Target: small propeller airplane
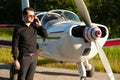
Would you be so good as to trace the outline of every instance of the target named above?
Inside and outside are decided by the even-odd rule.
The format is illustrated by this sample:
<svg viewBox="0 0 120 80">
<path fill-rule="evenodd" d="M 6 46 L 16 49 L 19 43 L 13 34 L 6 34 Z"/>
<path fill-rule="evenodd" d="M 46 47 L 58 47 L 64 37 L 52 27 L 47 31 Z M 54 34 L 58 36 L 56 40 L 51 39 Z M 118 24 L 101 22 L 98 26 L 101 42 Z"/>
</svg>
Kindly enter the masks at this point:
<svg viewBox="0 0 120 80">
<path fill-rule="evenodd" d="M 36 13 L 36 15 L 41 21 L 42 25 L 46 30 L 48 34 L 48 38 L 43 39 L 37 42 L 39 46 L 38 53 L 39 55 L 47 58 L 54 59 L 59 61 L 68 62 L 75 62 L 78 66 L 80 80 L 86 80 L 88 70 L 90 72 L 92 72 L 93 67 L 89 62 L 88 60 L 92 58 L 98 53 L 105 69 L 108 75 L 110 80 L 115 80 L 114 76 L 109 63 L 106 56 L 105 55 L 103 50 L 102 47 L 117 45 L 120 45 L 120 38 L 107 40 L 109 32 L 108 33 L 108 28 L 105 26 L 100 24 L 92 23 L 89 13 L 85 4 L 83 0 L 75 0 L 77 6 L 80 14 L 83 19 L 84 22 L 80 21 L 79 17 L 73 12 L 66 10 L 56 9 L 58 10 L 53 10 L 46 12 L 42 12 Z M 11 41 L 4 40 L 0 40 L 0 46 L 3 47 L 11 47 Z M 29 0 L 21 0 L 22 2 L 22 9 L 26 8 L 24 7 L 29 7 Z M 92 73 L 88 75 L 91 76 L 92 74 Z"/>
</svg>

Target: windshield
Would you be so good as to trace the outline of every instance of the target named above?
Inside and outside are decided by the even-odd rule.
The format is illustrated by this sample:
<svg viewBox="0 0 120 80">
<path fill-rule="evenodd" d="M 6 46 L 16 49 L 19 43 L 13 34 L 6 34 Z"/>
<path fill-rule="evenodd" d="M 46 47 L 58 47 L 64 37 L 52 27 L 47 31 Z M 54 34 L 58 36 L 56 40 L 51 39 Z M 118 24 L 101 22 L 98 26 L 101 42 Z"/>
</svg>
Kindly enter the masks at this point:
<svg viewBox="0 0 120 80">
<path fill-rule="evenodd" d="M 70 11 L 66 10 L 52 10 L 51 12 L 60 14 L 62 16 L 67 20 L 79 21 L 78 22 L 80 21 L 78 16 L 74 13 Z"/>
<path fill-rule="evenodd" d="M 45 15 L 44 16 L 42 19 L 42 25 L 45 26 L 49 21 L 53 22 L 53 20 L 56 21 L 61 21 L 62 20 L 63 21 L 64 20 L 59 14 L 55 13 L 48 13 Z"/>
<path fill-rule="evenodd" d="M 66 10 L 53 10 L 51 11 L 50 11 L 42 17 L 42 18 L 41 22 L 44 27 L 47 27 L 46 24 L 48 25 L 48 21 L 49 22 L 49 26 L 55 23 L 63 21 L 70 21 L 68 20 L 73 21 L 75 21 L 80 22 L 79 17 L 74 13 L 70 11 Z"/>
</svg>

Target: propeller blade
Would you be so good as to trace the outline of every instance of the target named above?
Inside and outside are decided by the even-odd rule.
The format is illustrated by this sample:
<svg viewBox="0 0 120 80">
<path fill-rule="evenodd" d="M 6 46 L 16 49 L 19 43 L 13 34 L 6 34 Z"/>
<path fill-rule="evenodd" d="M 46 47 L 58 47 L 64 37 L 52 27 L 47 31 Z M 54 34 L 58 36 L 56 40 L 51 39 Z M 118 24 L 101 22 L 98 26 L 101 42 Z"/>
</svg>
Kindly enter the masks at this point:
<svg viewBox="0 0 120 80">
<path fill-rule="evenodd" d="M 99 44 L 97 40 L 95 42 L 97 50 L 98 50 L 98 53 L 102 62 L 105 69 L 110 79 L 111 80 L 115 80 L 114 76 L 109 63 L 105 54 L 103 50 Z"/>
<path fill-rule="evenodd" d="M 91 26 L 91 20 L 86 6 L 83 0 L 75 0 L 77 6 L 79 10 L 79 12 L 85 22 L 85 23 L 87 26 Z"/>
</svg>

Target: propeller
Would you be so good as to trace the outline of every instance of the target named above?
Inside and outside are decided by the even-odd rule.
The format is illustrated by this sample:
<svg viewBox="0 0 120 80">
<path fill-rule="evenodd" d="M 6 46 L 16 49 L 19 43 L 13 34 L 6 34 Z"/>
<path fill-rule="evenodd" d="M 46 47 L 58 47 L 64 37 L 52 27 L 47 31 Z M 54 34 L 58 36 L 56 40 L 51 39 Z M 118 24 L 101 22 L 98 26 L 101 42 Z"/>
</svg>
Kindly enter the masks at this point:
<svg viewBox="0 0 120 80">
<path fill-rule="evenodd" d="M 87 26 L 91 26 L 91 19 L 88 12 L 87 8 L 83 0 L 75 0 L 77 6 L 80 14 L 85 22 Z"/>
<path fill-rule="evenodd" d="M 85 35 L 87 34 L 87 35 L 89 35 L 88 38 L 89 38 L 89 40 L 87 39 L 89 41 L 91 40 L 91 41 L 94 41 L 95 42 L 96 48 L 97 48 L 98 54 L 99 54 L 100 58 L 101 59 L 102 63 L 110 79 L 110 80 L 115 80 L 114 76 L 113 76 L 113 72 L 112 72 L 109 62 L 108 62 L 107 58 L 102 48 L 100 45 L 97 40 L 98 38 L 95 39 L 94 40 L 90 39 L 90 36 L 93 37 L 92 33 L 91 35 L 88 32 L 85 32 Z M 91 24 L 92 22 L 91 22 L 91 18 L 90 18 L 87 8 L 83 0 L 75 0 L 76 4 L 79 10 L 79 12 L 81 15 L 84 21 L 85 21 L 85 23 L 87 26 L 92 27 L 92 25 Z M 94 31 L 94 35 L 97 32 L 98 36 L 101 35 L 101 33 L 100 30 L 96 30 L 96 31 Z M 87 31 L 89 30 L 87 29 Z M 91 30 L 92 31 L 92 30 Z M 87 37 L 86 37 L 87 38 Z"/>
<path fill-rule="evenodd" d="M 110 65 L 105 54 L 103 50 L 99 44 L 97 40 L 95 42 L 97 50 L 98 50 L 98 53 L 102 62 L 105 69 L 108 75 L 111 80 L 115 80 L 113 74 L 112 70 L 111 69 Z"/>
</svg>

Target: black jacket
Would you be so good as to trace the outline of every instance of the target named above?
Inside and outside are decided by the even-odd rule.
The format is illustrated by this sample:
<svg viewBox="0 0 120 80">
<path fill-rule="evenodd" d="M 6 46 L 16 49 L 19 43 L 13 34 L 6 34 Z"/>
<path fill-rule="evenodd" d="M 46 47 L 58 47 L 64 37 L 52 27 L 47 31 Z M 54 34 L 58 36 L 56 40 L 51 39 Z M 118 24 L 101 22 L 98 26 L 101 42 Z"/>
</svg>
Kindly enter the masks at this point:
<svg viewBox="0 0 120 80">
<path fill-rule="evenodd" d="M 46 37 L 48 36 L 46 30 L 41 26 L 39 26 L 39 27 L 32 23 L 31 24 L 29 27 L 24 23 L 22 23 L 22 25 L 15 28 L 13 33 L 12 46 L 12 50 L 13 56 L 15 60 L 18 59 L 18 55 L 21 56 L 24 54 L 27 54 L 36 52 L 37 48 L 36 40 L 37 38 L 37 34 L 44 38 L 48 38 Z M 16 52 L 19 51 L 19 54 Z"/>
</svg>

